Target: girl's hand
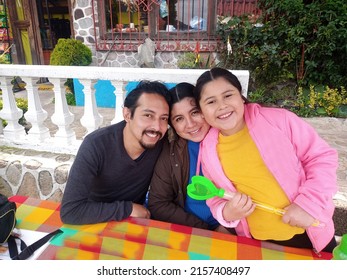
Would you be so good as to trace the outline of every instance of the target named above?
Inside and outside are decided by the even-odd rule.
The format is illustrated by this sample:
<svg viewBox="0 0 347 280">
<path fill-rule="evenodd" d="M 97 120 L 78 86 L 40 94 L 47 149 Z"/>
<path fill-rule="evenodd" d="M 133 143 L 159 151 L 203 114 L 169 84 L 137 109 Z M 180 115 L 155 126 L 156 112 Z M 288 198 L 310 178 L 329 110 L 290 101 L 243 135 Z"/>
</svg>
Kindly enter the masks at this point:
<svg viewBox="0 0 347 280">
<path fill-rule="evenodd" d="M 309 227 L 314 223 L 315 219 L 314 217 L 313 217 L 299 206 L 294 203 L 288 206 L 289 207 L 284 208 L 285 212 L 285 213 L 282 218 L 282 221 L 292 226 L 300 227 L 305 229 Z"/>
<path fill-rule="evenodd" d="M 254 204 L 249 196 L 237 192 L 232 199 L 228 201 L 225 205 L 223 209 L 223 216 L 226 221 L 234 221 L 249 216 L 254 210 L 256 205 Z"/>
</svg>

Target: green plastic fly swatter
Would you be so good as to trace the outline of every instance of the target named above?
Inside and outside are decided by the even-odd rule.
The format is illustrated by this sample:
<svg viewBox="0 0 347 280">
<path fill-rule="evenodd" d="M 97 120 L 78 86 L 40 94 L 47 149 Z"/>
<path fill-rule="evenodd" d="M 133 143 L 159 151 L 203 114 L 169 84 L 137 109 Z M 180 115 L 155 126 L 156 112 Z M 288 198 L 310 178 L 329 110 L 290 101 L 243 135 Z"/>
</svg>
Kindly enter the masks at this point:
<svg viewBox="0 0 347 280">
<path fill-rule="evenodd" d="M 197 200 L 206 200 L 210 198 L 212 198 L 216 196 L 223 198 L 227 198 L 226 193 L 224 189 L 219 189 L 207 178 L 203 176 L 193 176 L 192 179 L 192 183 L 187 186 L 187 192 L 190 197 Z M 233 196 L 231 195 L 230 199 Z"/>
</svg>

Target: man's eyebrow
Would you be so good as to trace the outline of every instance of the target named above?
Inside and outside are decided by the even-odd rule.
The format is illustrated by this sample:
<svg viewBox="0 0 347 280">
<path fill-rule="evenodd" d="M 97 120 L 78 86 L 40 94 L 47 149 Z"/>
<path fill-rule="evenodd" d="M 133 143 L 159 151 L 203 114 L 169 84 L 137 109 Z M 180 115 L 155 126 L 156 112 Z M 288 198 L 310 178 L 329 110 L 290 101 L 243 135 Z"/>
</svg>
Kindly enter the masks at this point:
<svg viewBox="0 0 347 280">
<path fill-rule="evenodd" d="M 142 110 L 143 112 L 154 113 L 155 115 L 155 111 L 154 111 L 150 109 L 144 109 Z"/>
<path fill-rule="evenodd" d="M 143 109 L 142 112 L 147 113 L 158 114 L 156 112 L 150 109 Z M 169 116 L 169 113 L 166 113 L 164 114 L 161 115 L 168 116 Z"/>
</svg>

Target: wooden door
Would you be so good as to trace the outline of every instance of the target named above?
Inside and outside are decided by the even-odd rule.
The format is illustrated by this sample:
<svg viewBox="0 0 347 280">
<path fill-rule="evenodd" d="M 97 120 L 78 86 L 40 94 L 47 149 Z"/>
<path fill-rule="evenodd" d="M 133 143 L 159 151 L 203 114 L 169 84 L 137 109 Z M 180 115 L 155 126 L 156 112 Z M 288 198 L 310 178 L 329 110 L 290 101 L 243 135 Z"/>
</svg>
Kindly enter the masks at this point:
<svg viewBox="0 0 347 280">
<path fill-rule="evenodd" d="M 41 39 L 39 26 L 38 21 L 36 5 L 36 0 L 18 0 L 14 1 L 8 1 L 9 10 L 12 29 L 16 50 L 18 63 L 23 64 L 43 64 L 43 57 Z M 29 46 L 29 48 L 25 46 Z"/>
</svg>

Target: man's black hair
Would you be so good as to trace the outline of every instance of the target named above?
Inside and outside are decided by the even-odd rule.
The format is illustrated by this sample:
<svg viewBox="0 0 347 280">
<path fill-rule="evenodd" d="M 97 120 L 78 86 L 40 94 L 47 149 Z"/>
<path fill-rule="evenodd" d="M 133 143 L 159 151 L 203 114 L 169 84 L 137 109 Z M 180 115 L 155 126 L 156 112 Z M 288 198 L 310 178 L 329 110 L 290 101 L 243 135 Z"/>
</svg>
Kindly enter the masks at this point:
<svg viewBox="0 0 347 280">
<path fill-rule="evenodd" d="M 164 98 L 167 102 L 170 107 L 171 101 L 171 95 L 169 91 L 166 86 L 162 83 L 157 81 L 151 81 L 143 80 L 131 91 L 128 94 L 125 99 L 124 103 L 124 107 L 126 107 L 130 110 L 131 114 L 131 118 L 132 118 L 138 105 L 138 100 L 141 96 L 141 95 L 145 93 L 150 94 L 155 94 L 163 96 Z"/>
</svg>

